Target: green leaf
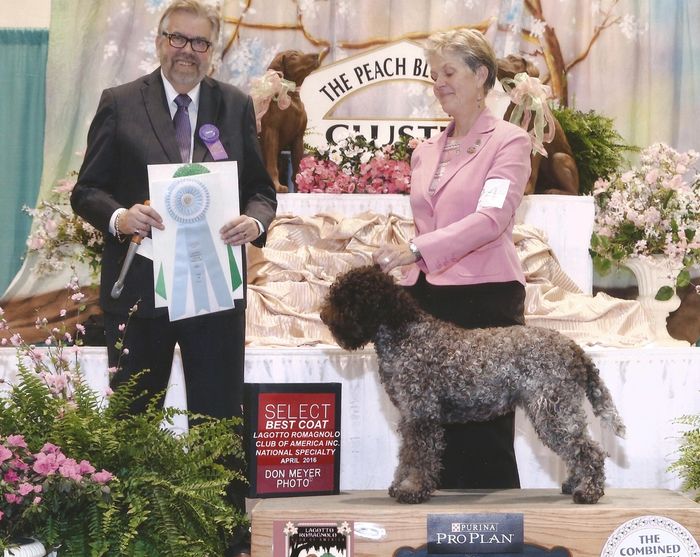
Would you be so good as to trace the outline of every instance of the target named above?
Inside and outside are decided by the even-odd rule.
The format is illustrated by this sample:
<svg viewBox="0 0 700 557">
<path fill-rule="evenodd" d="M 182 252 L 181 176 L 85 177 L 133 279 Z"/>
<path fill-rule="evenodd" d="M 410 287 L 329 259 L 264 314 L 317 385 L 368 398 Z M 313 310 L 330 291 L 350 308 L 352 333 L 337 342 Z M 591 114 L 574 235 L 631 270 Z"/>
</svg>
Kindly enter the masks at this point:
<svg viewBox="0 0 700 557">
<path fill-rule="evenodd" d="M 689 285 L 691 281 L 691 277 L 689 272 L 687 269 L 683 269 L 679 274 L 677 278 L 676 286 L 680 288 L 684 287 Z"/>
<path fill-rule="evenodd" d="M 669 286 L 664 286 L 660 288 L 655 297 L 656 300 L 661 301 L 666 301 L 672 298 L 674 294 L 674 289 Z"/>
</svg>

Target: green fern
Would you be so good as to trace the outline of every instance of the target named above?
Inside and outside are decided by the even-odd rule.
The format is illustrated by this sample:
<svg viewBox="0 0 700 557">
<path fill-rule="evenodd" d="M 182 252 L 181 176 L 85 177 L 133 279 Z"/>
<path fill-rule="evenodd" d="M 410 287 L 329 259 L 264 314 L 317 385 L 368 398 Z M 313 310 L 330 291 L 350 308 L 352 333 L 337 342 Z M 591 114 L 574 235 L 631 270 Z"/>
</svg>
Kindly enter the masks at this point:
<svg viewBox="0 0 700 557">
<path fill-rule="evenodd" d="M 19 366 L 19 382 L 10 391 L 8 397 L 0 400 L 0 437 L 21 432 L 32 451 L 38 451 L 47 441 L 60 446 L 64 453 L 77 460 L 88 460 L 96 468 L 109 470 L 118 478 L 111 483 L 111 492 L 102 503 L 87 505 L 63 517 L 37 515 L 33 533 L 51 546 L 60 546 L 60 557 L 142 556 L 149 557 L 195 557 L 221 555 L 234 528 L 244 523 L 245 517 L 228 503 L 224 493 L 231 482 L 245 482 L 243 474 L 230 463 L 242 462 L 244 446 L 237 432 L 242 427 L 239 419 L 224 420 L 192 415 L 181 410 L 157 407 L 164 394 L 149 404 L 143 414 L 131 415 L 128 410 L 136 396 L 137 377 L 116 389 L 107 406 L 86 384 L 78 381 L 70 403 L 55 396 L 40 377 L 25 366 Z M 184 413 L 193 425 L 186 435 L 179 435 L 161 425 Z"/>
<path fill-rule="evenodd" d="M 628 145 L 614 127 L 614 121 L 593 111 L 584 112 L 566 107 L 556 107 L 551 110 L 562 127 L 573 152 L 579 173 L 579 193 L 586 195 L 591 194 L 595 181 L 599 178 L 605 178 L 620 168 L 624 162 L 624 152 L 638 151 L 638 148 Z"/>
<path fill-rule="evenodd" d="M 695 500 L 700 502 L 700 414 L 683 416 L 676 421 L 678 424 L 690 426 L 688 430 L 683 433 L 681 444 L 679 448 L 679 459 L 669 467 L 669 471 L 675 471 L 683 480 L 683 489 L 690 491 L 696 490 L 698 492 Z"/>
</svg>

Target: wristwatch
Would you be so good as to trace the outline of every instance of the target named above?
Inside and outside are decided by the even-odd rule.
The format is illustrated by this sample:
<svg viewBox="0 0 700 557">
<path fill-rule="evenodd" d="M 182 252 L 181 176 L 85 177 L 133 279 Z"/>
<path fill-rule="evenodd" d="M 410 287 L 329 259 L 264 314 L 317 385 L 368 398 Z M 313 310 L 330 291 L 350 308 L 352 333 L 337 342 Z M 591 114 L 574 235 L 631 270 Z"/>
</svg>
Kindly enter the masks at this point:
<svg viewBox="0 0 700 557">
<path fill-rule="evenodd" d="M 409 249 L 414 256 L 416 261 L 422 260 L 422 256 L 418 248 L 413 241 L 410 241 L 408 245 Z"/>
</svg>

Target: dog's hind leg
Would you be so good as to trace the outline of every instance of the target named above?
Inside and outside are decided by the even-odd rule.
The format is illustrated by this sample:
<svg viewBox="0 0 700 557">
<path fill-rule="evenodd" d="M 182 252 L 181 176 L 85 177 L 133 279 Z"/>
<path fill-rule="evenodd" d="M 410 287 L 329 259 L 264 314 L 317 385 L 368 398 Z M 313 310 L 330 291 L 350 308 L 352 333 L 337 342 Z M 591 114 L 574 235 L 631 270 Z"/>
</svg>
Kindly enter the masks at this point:
<svg viewBox="0 0 700 557">
<path fill-rule="evenodd" d="M 389 489 L 389 495 L 401 503 L 420 503 L 429 499 L 431 494 L 435 489 L 441 465 L 440 457 L 444 449 L 444 433 L 441 423 L 434 421 L 402 418 L 399 427 L 399 433 L 401 437 L 401 444 L 399 452 L 399 463 L 395 472 L 394 479 Z"/>
<path fill-rule="evenodd" d="M 605 475 L 604 470 L 605 453 L 597 443 L 588 436 L 585 412 L 573 397 L 560 399 L 557 404 L 548 402 L 557 398 L 541 396 L 535 403 L 528 405 L 525 409 L 540 440 L 564 460 L 569 476 L 562 485 L 562 493 L 572 494 L 574 502 L 590 504 L 595 503 L 603 496 Z"/>
</svg>

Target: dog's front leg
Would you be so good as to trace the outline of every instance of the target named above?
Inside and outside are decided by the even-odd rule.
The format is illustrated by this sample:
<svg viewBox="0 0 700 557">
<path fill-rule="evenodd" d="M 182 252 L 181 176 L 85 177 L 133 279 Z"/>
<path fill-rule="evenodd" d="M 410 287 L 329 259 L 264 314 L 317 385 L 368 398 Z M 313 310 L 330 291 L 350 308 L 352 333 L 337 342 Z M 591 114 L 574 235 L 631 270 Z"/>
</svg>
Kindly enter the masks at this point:
<svg viewBox="0 0 700 557">
<path fill-rule="evenodd" d="M 395 472 L 394 480 L 389 489 L 389 495 L 401 503 L 420 503 L 429 499 L 437 484 L 438 475 L 441 468 L 441 456 L 444 449 L 444 431 L 442 425 L 437 421 L 430 419 L 403 418 L 399 425 L 399 432 L 401 439 L 401 445 L 399 453 L 399 463 Z"/>
</svg>

